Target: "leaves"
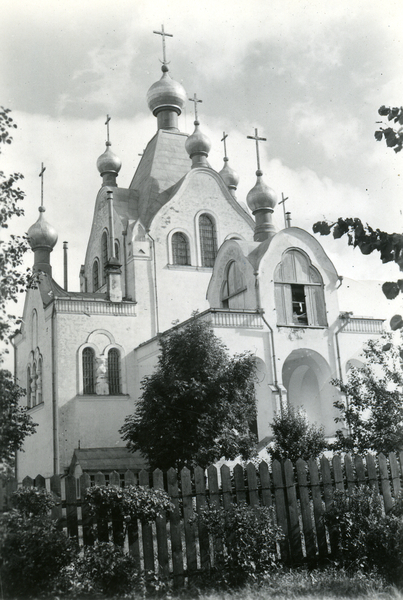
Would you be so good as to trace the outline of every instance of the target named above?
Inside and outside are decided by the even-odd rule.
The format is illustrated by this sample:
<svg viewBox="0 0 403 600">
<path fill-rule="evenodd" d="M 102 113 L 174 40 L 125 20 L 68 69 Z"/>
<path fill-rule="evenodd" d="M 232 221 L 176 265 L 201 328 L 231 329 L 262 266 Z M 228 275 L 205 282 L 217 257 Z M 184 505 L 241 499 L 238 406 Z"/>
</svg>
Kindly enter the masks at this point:
<svg viewBox="0 0 403 600">
<path fill-rule="evenodd" d="M 385 128 L 382 127 L 375 132 L 375 140 L 380 141 L 385 140 L 387 147 L 394 148 L 394 152 L 401 152 L 403 145 L 403 133 L 402 128 L 396 130 L 389 126 Z M 378 109 L 378 113 L 382 116 L 387 118 L 388 122 L 394 121 L 395 124 L 403 125 L 403 107 L 387 107 L 383 105 Z"/>
<path fill-rule="evenodd" d="M 256 408 L 254 386 L 256 368 L 254 359 L 249 353 L 230 358 L 224 345 L 214 334 L 210 324 L 195 316 L 186 326 L 174 329 L 160 339 L 160 353 L 157 370 L 142 381 L 142 395 L 136 405 L 135 412 L 127 417 L 120 431 L 130 450 L 139 450 L 148 458 L 151 468 L 190 467 L 195 465 L 206 466 L 223 457 L 232 459 L 241 454 L 245 459 L 254 452 L 255 438 L 250 429 L 256 417 Z"/>
</svg>

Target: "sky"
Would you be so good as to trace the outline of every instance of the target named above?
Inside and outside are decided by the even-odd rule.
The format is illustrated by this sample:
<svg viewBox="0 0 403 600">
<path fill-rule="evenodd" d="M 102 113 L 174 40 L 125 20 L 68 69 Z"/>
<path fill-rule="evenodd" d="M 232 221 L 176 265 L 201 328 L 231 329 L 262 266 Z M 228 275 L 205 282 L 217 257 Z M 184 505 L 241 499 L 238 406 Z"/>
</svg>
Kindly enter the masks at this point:
<svg viewBox="0 0 403 600">
<path fill-rule="evenodd" d="M 171 76 L 182 83 L 190 97 L 197 92 L 201 127 L 213 143 L 208 162 L 218 171 L 223 167 L 222 132 L 226 131 L 229 163 L 241 176 L 237 196 L 242 202 L 255 183 L 256 157 L 254 142 L 247 139 L 256 129 L 267 141 L 259 145 L 264 182 L 288 198 L 286 206 L 292 215 L 292 224 L 311 231 L 314 221 L 352 216 L 388 232 L 403 231 L 402 173 L 403 153 L 397 154 L 373 138 L 380 105 L 401 106 L 403 99 L 403 9 L 400 0 L 337 0 L 230 0 L 116 0 L 36 0 L 30 4 L 19 0 L 0 0 L 2 31 L 0 38 L 0 104 L 11 109 L 18 126 L 12 145 L 3 149 L 1 170 L 24 173 L 25 216 L 10 222 L 10 233 L 25 233 L 38 217 L 41 162 L 45 164 L 44 189 L 45 217 L 59 232 L 59 241 L 51 256 L 54 279 L 63 284 L 63 241 L 69 242 L 69 288 L 79 290 L 79 269 L 84 260 L 96 197 L 101 181 L 95 162 L 106 146 L 105 114 L 111 115 L 110 130 L 113 151 L 123 160 L 117 185 L 128 188 L 145 146 L 156 131 L 156 121 L 146 105 L 146 90 L 161 77 L 162 39 L 152 31 L 162 29 L 174 36 L 166 41 Z M 373 314 L 383 303 L 381 292 L 364 284 L 350 297 L 348 280 L 395 280 L 400 276 L 396 264 L 382 265 L 378 255 L 365 256 L 347 246 L 346 240 L 319 239 L 345 282 L 342 291 L 346 302 L 355 302 L 354 314 Z M 179 119 L 180 131 L 193 132 L 193 105 L 190 101 Z M 275 210 L 274 222 L 283 228 L 282 206 Z"/>
</svg>

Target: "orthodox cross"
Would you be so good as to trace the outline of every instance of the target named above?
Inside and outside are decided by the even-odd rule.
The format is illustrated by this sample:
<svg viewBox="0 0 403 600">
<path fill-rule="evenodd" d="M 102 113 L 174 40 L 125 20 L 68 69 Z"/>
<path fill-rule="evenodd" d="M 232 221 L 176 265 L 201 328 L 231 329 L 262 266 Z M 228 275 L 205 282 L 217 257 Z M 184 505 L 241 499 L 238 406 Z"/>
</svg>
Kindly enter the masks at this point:
<svg viewBox="0 0 403 600">
<path fill-rule="evenodd" d="M 194 97 L 193 98 L 189 98 L 190 101 L 194 102 L 195 120 L 196 121 L 198 121 L 197 107 L 197 103 L 201 103 L 203 101 L 199 99 L 198 100 L 196 93 L 194 93 Z"/>
<path fill-rule="evenodd" d="M 258 146 L 259 141 L 267 141 L 267 139 L 262 137 L 259 137 L 258 134 L 258 130 L 259 129 L 255 128 L 255 136 L 247 136 L 247 139 L 252 139 L 256 141 L 256 145 L 257 163 L 257 168 L 260 172 L 260 163 L 259 148 L 259 144 Z"/>
<path fill-rule="evenodd" d="M 224 153 L 226 159 L 227 157 L 226 140 L 226 139 L 228 136 L 229 135 L 225 133 L 225 130 L 223 133 L 223 138 L 221 140 L 224 144 Z"/>
<path fill-rule="evenodd" d="M 285 202 L 290 198 L 286 197 L 285 199 L 283 192 L 282 194 L 282 200 L 278 203 L 279 205 L 282 204 L 283 206 L 284 221 L 286 228 L 287 226 L 287 220 L 286 213 Z"/>
<path fill-rule="evenodd" d="M 109 132 L 109 123 L 111 119 L 111 118 L 107 113 L 107 116 L 105 124 L 107 127 L 107 145 L 110 145 Z"/>
<path fill-rule="evenodd" d="M 168 64 L 166 58 L 166 50 L 165 37 L 173 37 L 173 35 L 169 34 L 164 31 L 164 25 L 161 25 L 161 31 L 153 31 L 154 34 L 157 34 L 162 36 L 163 51 L 163 60 L 162 62 L 164 65 Z"/>
<path fill-rule="evenodd" d="M 43 185 L 44 173 L 46 169 L 46 168 L 42 162 L 41 164 L 41 171 L 39 175 L 40 178 L 41 176 L 41 207 L 43 207 Z"/>
</svg>

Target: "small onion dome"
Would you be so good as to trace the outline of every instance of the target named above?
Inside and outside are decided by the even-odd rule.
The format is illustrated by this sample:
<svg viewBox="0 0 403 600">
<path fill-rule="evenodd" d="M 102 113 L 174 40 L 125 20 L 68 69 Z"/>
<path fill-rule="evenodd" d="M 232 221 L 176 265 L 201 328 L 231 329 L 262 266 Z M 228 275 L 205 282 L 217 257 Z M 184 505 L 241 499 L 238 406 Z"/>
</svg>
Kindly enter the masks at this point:
<svg viewBox="0 0 403 600">
<path fill-rule="evenodd" d="M 263 172 L 257 169 L 256 173 L 257 177 L 257 181 L 254 187 L 249 192 L 246 199 L 249 207 L 253 214 L 256 210 L 264 209 L 268 209 L 272 212 L 277 202 L 277 196 L 273 189 L 264 183 L 262 179 Z"/>
<path fill-rule="evenodd" d="M 219 173 L 227 187 L 232 189 L 236 189 L 238 185 L 239 181 L 239 175 L 229 166 L 227 157 L 224 157 L 224 164 L 225 162 L 223 169 Z"/>
<path fill-rule="evenodd" d="M 38 220 L 29 229 L 27 233 L 29 243 L 32 249 L 33 250 L 44 247 L 52 250 L 56 243 L 58 238 L 58 235 L 56 231 L 44 218 L 43 214 L 46 208 L 40 205 L 39 210 L 40 214 Z"/>
<path fill-rule="evenodd" d="M 195 155 L 201 155 L 207 157 L 211 147 L 211 143 L 207 136 L 200 131 L 199 127 L 200 123 L 198 121 L 194 121 L 195 129 L 193 133 L 188 137 L 185 143 L 185 148 L 191 159 Z"/>
<path fill-rule="evenodd" d="M 104 173 L 110 172 L 118 174 L 121 168 L 122 163 L 119 157 L 113 153 L 110 149 L 111 143 L 106 141 L 106 149 L 103 154 L 98 157 L 97 162 L 97 167 L 101 175 Z"/>
<path fill-rule="evenodd" d="M 150 87 L 147 93 L 147 100 L 148 106 L 152 113 L 156 116 L 159 111 L 164 110 L 173 110 L 179 115 L 180 115 L 187 99 L 187 95 L 185 90 L 181 84 L 172 79 L 168 72 L 169 70 L 167 65 L 162 65 L 161 69 L 163 73 L 161 79 Z"/>
</svg>

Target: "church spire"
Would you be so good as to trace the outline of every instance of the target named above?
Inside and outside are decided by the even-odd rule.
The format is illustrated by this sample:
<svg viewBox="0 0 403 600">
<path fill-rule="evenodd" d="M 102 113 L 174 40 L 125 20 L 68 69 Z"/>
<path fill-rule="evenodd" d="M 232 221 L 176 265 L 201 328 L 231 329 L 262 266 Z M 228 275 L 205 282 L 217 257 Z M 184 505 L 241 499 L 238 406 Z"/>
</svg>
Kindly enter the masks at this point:
<svg viewBox="0 0 403 600">
<path fill-rule="evenodd" d="M 118 175 L 122 165 L 121 161 L 110 149 L 111 144 L 109 134 L 109 124 L 111 117 L 107 115 L 105 124 L 107 128 L 106 150 L 97 160 L 97 167 L 102 178 L 102 187 L 106 186 L 117 187 L 116 179 Z"/>
<path fill-rule="evenodd" d="M 163 57 L 161 70 L 163 74 L 160 80 L 152 85 L 147 92 L 147 100 L 148 106 L 151 111 L 157 118 L 158 129 L 178 131 L 178 115 L 180 115 L 185 104 L 187 95 L 182 85 L 171 78 L 169 72 L 168 62 L 166 56 L 166 50 L 165 37 L 173 37 L 173 35 L 166 33 L 162 24 L 161 31 L 152 32 L 162 36 L 163 52 Z"/>
<path fill-rule="evenodd" d="M 39 216 L 37 220 L 29 229 L 27 233 L 29 243 L 34 253 L 34 269 L 36 272 L 41 271 L 46 273 L 51 276 L 52 272 L 50 261 L 50 254 L 57 241 L 58 237 L 56 230 L 46 221 L 43 215 L 46 209 L 43 204 L 43 195 L 44 173 L 46 169 L 42 162 L 39 177 L 41 177 L 41 204 L 38 209 L 39 211 Z"/>
<path fill-rule="evenodd" d="M 259 137 L 257 128 L 255 128 L 255 136 L 247 136 L 247 138 L 255 140 L 256 144 L 257 168 L 256 172 L 257 180 L 255 186 L 251 189 L 247 195 L 247 203 L 255 218 L 256 225 L 254 235 L 254 240 L 259 242 L 269 238 L 275 234 L 276 230 L 272 222 L 272 214 L 277 203 L 276 193 L 269 186 L 265 184 L 262 178 L 263 172 L 260 167 L 259 142 L 266 141 L 266 138 Z"/>
</svg>

